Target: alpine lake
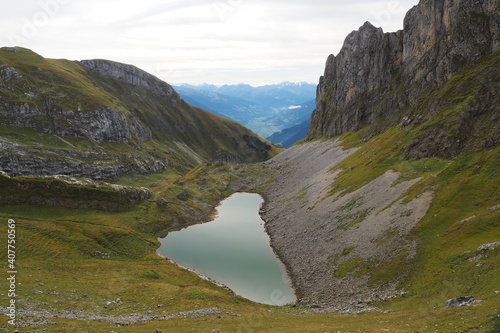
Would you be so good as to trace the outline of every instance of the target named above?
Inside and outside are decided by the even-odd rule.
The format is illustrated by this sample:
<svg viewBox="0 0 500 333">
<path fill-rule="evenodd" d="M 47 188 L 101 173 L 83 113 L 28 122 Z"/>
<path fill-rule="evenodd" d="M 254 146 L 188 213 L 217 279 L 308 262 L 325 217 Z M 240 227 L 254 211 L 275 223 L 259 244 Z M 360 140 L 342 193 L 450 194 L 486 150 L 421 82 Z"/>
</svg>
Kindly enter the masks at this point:
<svg viewBox="0 0 500 333">
<path fill-rule="evenodd" d="M 272 250 L 269 237 L 264 228 L 264 222 L 259 215 L 259 210 L 263 200 L 260 195 L 249 193 L 236 193 L 221 202 L 217 209 L 217 215 L 213 221 L 195 225 L 176 231 L 172 231 L 164 238 L 160 239 L 161 245 L 158 251 L 160 255 L 169 259 L 178 265 L 193 271 L 200 276 L 212 280 L 229 288 L 236 294 L 255 302 L 279 306 L 294 303 L 296 298 L 285 268 Z"/>
</svg>

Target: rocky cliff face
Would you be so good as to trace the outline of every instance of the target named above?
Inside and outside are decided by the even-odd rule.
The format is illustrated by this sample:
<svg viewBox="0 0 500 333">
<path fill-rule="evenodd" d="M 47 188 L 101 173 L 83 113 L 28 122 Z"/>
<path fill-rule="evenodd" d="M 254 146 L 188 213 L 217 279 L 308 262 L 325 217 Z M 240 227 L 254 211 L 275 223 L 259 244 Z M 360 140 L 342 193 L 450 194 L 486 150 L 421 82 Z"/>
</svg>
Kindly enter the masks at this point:
<svg viewBox="0 0 500 333">
<path fill-rule="evenodd" d="M 29 147 L 0 138 L 0 162 L 1 170 L 10 176 L 33 175 L 63 175 L 77 177 L 84 177 L 96 180 L 106 180 L 115 179 L 121 176 L 134 173 L 145 174 L 161 172 L 172 164 L 168 159 L 151 156 L 137 152 L 126 155 L 101 151 L 78 151 L 69 146 L 57 148 L 50 148 L 40 144 L 35 144 Z"/>
<path fill-rule="evenodd" d="M 498 0 L 472 1 L 422 0 L 419 4 L 409 11 L 405 17 L 403 30 L 393 33 L 386 33 L 367 22 L 357 31 L 352 32 L 346 39 L 342 48 L 337 56 L 330 55 L 327 61 L 324 76 L 321 77 L 317 91 L 317 107 L 311 119 L 311 129 L 308 135 L 309 139 L 320 136 L 332 137 L 350 131 L 358 130 L 367 125 L 373 125 L 375 132 L 397 124 L 406 116 L 407 124 L 419 117 L 422 122 L 433 110 L 415 115 L 411 108 L 449 80 L 468 65 L 500 49 L 500 5 Z M 496 99 L 483 106 L 492 110 L 499 100 Z M 471 117 L 468 122 L 476 122 L 477 118 Z M 490 86 L 485 89 L 494 90 L 499 89 Z M 441 133 L 444 138 L 450 133 Z M 453 155 L 453 151 L 443 155 Z M 444 107 L 435 104 L 434 108 Z"/>
<path fill-rule="evenodd" d="M 331 137 L 347 131 L 359 129 L 362 123 L 372 123 L 374 114 L 368 111 L 377 103 L 381 103 L 383 92 L 387 93 L 393 76 L 401 65 L 403 36 L 402 32 L 384 34 L 382 30 L 366 22 L 360 29 L 347 36 L 343 48 L 337 56 L 330 55 L 326 64 L 325 75 L 321 77 L 317 92 L 317 108 L 312 117 L 312 129 L 308 137 L 319 134 Z M 373 95 L 374 99 L 367 96 L 374 92 L 378 93 Z"/>
<path fill-rule="evenodd" d="M 95 72 L 104 77 L 119 80 L 125 82 L 134 86 L 146 89 L 161 97 L 167 99 L 175 105 L 181 101 L 181 99 L 177 92 L 167 83 L 148 73 L 133 66 L 105 60 L 85 60 L 80 62 L 82 66 L 93 72 Z"/>
<path fill-rule="evenodd" d="M 310 141 L 293 147 L 265 163 L 275 180 L 264 187 L 266 203 L 261 211 L 274 248 L 289 270 L 301 303 L 342 312 L 364 311 L 392 298 L 425 294 L 432 299 L 444 291 L 438 289 L 451 280 L 466 281 L 473 270 L 470 259 L 459 259 L 447 277 L 435 273 L 443 271 L 436 262 L 446 265 L 456 259 L 451 253 L 470 253 L 481 244 L 475 238 L 482 225 L 498 220 L 498 191 L 490 185 L 498 182 L 498 154 L 500 139 L 500 86 L 499 1 L 423 0 L 407 14 L 402 32 L 386 33 L 367 22 L 358 30 L 348 35 L 339 54 L 329 56 L 323 76 L 317 89 L 317 105 L 311 120 Z M 483 243 L 496 241 L 492 228 L 484 233 Z M 320 137 L 332 137 L 352 131 L 338 140 L 311 140 Z M 478 219 L 465 230 L 461 226 L 482 214 L 482 219 Z M 432 292 L 427 291 L 433 279 L 441 281 Z M 464 267 L 460 278 L 454 269 L 459 266 Z M 452 288 L 447 294 L 457 293 L 457 288 Z M 460 283 L 469 287 L 477 282 Z M 488 269 L 480 274 L 491 274 Z"/>
<path fill-rule="evenodd" d="M 125 116 L 122 112 L 114 109 L 105 107 L 95 110 L 87 112 L 79 112 L 72 110 L 66 110 L 60 109 L 53 105 L 52 101 L 46 100 L 43 108 L 28 103 L 16 104 L 6 103 L 0 106 L 0 115 L 3 123 L 11 126 L 29 128 L 42 132 L 51 133 L 64 136 L 82 138 L 95 142 L 116 142 L 125 141 L 136 138 L 142 141 L 147 141 L 151 139 L 152 135 L 151 131 L 137 119 Z"/>
</svg>

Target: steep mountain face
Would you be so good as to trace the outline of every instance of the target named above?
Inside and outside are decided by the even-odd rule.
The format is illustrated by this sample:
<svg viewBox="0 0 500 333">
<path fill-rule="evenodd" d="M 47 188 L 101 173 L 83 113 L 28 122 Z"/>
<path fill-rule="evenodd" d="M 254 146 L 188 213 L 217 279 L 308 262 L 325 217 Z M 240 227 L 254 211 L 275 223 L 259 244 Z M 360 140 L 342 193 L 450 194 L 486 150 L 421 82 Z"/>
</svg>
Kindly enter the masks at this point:
<svg viewBox="0 0 500 333">
<path fill-rule="evenodd" d="M 261 212 L 276 251 L 288 267 L 302 303 L 337 311 L 354 312 L 385 304 L 390 299 L 399 299 L 398 305 L 427 316 L 431 310 L 426 305 L 433 303 L 438 310 L 449 299 L 474 293 L 491 302 L 484 309 L 490 312 L 496 288 L 489 280 L 496 272 L 489 264 L 498 259 L 498 251 L 480 254 L 485 245 L 497 243 L 500 206 L 498 165 L 500 129 L 500 52 L 499 1 L 422 1 L 405 15 L 404 31 L 385 33 L 368 22 L 347 37 L 343 47 L 337 56 L 330 55 L 326 64 L 325 75 L 321 77 L 307 142 L 295 146 L 265 163 L 276 180 L 265 189 L 266 203 Z M 333 140 L 312 140 L 327 137 Z"/>
<path fill-rule="evenodd" d="M 312 117 L 311 129 L 308 135 L 309 140 L 319 136 L 331 137 L 371 125 L 373 134 L 400 123 L 405 126 L 413 122 L 425 122 L 436 109 L 453 105 L 454 101 L 443 100 L 428 106 L 428 110 L 414 109 L 438 88 L 443 86 L 456 73 L 478 60 L 500 49 L 500 6 L 498 0 L 474 1 L 441 1 L 423 0 L 407 13 L 404 22 L 404 30 L 393 33 L 386 33 L 367 22 L 358 30 L 348 35 L 338 56 L 330 55 L 327 61 L 324 76 L 321 77 L 317 92 L 317 107 Z M 431 145 L 423 136 L 408 146 L 408 158 L 431 156 L 451 157 L 468 145 L 485 145 L 498 144 L 499 136 L 498 131 L 486 141 L 472 143 L 470 137 L 481 136 L 476 125 L 484 121 L 498 110 L 498 86 L 495 82 L 499 72 L 486 71 L 482 80 L 482 85 L 474 87 L 474 97 L 462 101 L 464 110 L 461 122 L 450 128 L 437 125 L 428 129 L 428 133 L 438 139 Z"/>
<path fill-rule="evenodd" d="M 1 136 L 0 169 L 11 175 L 38 175 L 59 174 L 97 179 L 110 179 L 131 173 L 150 173 L 172 168 L 179 170 L 191 167 L 203 161 L 228 160 L 235 162 L 254 162 L 269 158 L 276 153 L 274 148 L 255 134 L 238 124 L 193 107 L 184 102 L 171 86 L 155 77 L 133 66 L 104 60 L 89 60 L 80 62 L 46 59 L 28 50 L 20 48 L 2 48 L 0 52 L 0 116 Z"/>
</svg>

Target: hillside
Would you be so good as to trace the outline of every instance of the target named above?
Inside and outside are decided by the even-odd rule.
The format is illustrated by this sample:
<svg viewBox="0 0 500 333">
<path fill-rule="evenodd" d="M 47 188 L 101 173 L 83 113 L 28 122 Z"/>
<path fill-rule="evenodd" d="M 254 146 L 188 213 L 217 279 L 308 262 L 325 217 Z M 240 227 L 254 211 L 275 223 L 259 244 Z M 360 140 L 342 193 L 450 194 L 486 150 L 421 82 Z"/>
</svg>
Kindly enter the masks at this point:
<svg viewBox="0 0 500 333">
<path fill-rule="evenodd" d="M 193 107 L 184 102 L 171 86 L 155 77 L 135 67 L 104 60 L 74 61 L 46 59 L 29 50 L 20 48 L 1 48 L 0 53 L 0 119 L 2 147 L 0 154 L 0 169 L 11 175 L 43 175 L 58 174 L 96 179 L 112 179 L 129 174 L 146 174 L 171 170 L 183 173 L 204 161 L 228 160 L 240 162 L 255 162 L 264 160 L 276 154 L 276 149 L 244 127 L 234 122 Z"/>
<path fill-rule="evenodd" d="M 498 311 L 498 251 L 500 211 L 499 140 L 500 92 L 498 82 L 500 75 L 499 2 L 437 1 L 423 0 L 406 14 L 403 31 L 386 33 L 367 22 L 358 30 L 348 35 L 339 54 L 329 56 L 319 87 L 308 139 L 265 163 L 277 180 L 266 188 L 266 204 L 262 214 L 276 250 L 289 269 L 302 303 L 329 310 L 348 312 L 364 311 L 376 307 L 412 311 L 411 318 L 426 316 L 437 320 L 448 299 L 470 295 L 483 301 L 476 309 L 484 319 Z M 472 328 L 464 321 L 451 332 L 462 332 Z M 451 317 L 455 310 L 444 310 Z M 461 321 L 450 319 L 450 326 Z"/>
<path fill-rule="evenodd" d="M 287 148 L 291 147 L 295 143 L 306 138 L 308 132 L 310 128 L 310 120 L 306 120 L 306 121 L 294 126 L 280 131 L 275 133 L 266 139 L 282 147 Z"/>
</svg>

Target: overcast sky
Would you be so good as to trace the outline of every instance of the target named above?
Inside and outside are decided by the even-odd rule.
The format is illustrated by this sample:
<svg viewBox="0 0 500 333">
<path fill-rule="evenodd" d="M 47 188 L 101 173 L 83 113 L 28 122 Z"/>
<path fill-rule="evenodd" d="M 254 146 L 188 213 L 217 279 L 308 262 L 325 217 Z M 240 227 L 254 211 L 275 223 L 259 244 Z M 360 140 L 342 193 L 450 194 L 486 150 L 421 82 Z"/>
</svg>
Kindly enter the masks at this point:
<svg viewBox="0 0 500 333">
<path fill-rule="evenodd" d="M 328 55 L 339 51 L 347 34 L 358 29 L 366 20 L 386 31 L 395 31 L 402 28 L 404 15 L 418 0 L 236 0 L 22 0 L 5 3 L 0 13 L 0 46 L 20 46 L 29 48 L 47 58 L 64 58 L 74 60 L 101 58 L 132 64 L 151 73 L 172 84 L 184 83 L 197 84 L 205 83 L 220 84 L 248 83 L 254 85 L 287 81 L 317 83 Z"/>
</svg>

